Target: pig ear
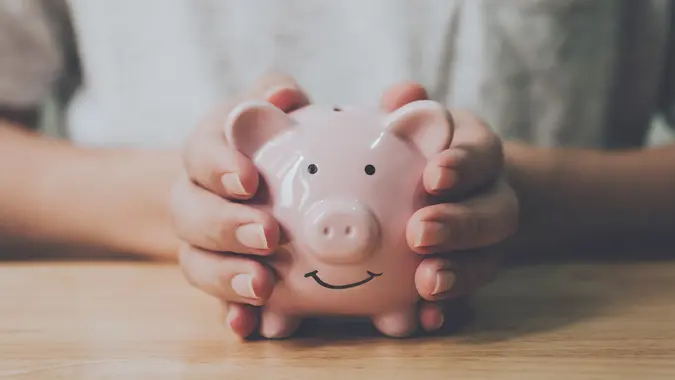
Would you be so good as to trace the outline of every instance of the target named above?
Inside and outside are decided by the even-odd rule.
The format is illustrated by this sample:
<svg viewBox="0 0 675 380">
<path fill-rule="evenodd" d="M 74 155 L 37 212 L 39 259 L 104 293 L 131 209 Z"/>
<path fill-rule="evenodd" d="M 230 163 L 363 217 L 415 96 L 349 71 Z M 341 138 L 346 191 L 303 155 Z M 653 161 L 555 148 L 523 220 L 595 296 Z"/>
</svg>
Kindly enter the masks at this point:
<svg viewBox="0 0 675 380">
<path fill-rule="evenodd" d="M 268 142 L 284 132 L 291 130 L 293 123 L 292 119 L 282 110 L 267 102 L 256 101 L 242 102 L 230 112 L 226 121 L 225 129 L 225 133 L 228 143 L 247 157 L 252 158 L 259 149 Z"/>
<path fill-rule="evenodd" d="M 446 109 L 440 104 L 436 102 L 427 100 L 410 102 L 387 116 L 385 123 L 385 128 L 389 132 L 411 144 L 418 150 L 428 159 L 429 159 L 447 148 L 451 141 L 453 133 L 453 127 Z"/>
</svg>

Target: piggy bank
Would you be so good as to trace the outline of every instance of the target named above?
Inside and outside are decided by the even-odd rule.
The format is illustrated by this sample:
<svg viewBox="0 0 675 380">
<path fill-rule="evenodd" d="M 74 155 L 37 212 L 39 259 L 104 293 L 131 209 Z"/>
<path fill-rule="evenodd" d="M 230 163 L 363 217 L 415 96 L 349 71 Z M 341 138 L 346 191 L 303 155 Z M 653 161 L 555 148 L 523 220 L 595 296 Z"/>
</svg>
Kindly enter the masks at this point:
<svg viewBox="0 0 675 380">
<path fill-rule="evenodd" d="M 423 187 L 422 176 L 427 162 L 450 144 L 452 127 L 444 107 L 433 101 L 416 101 L 390 113 L 377 109 L 350 107 L 341 108 L 313 105 L 287 113 L 266 102 L 247 102 L 239 104 L 227 117 L 224 133 L 232 146 L 253 161 L 260 175 L 259 190 L 249 204 L 269 212 L 279 224 L 283 238 L 277 251 L 264 259 L 276 274 L 276 286 L 262 310 L 260 332 L 264 338 L 283 338 L 291 335 L 304 317 L 343 316 L 371 318 L 376 328 L 386 336 L 401 337 L 414 333 L 418 326 L 419 295 L 415 285 L 415 272 L 423 257 L 410 249 L 406 239 L 406 225 L 415 211 L 431 202 Z"/>
</svg>

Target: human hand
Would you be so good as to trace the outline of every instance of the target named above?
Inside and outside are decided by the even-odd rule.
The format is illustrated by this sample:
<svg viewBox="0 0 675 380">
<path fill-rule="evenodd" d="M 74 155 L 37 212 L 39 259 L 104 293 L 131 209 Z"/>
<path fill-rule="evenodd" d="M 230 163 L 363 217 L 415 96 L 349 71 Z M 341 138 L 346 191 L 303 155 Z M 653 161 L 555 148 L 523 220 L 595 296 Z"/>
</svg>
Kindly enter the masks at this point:
<svg viewBox="0 0 675 380">
<path fill-rule="evenodd" d="M 501 140 L 477 117 L 465 110 L 449 110 L 450 118 L 455 130 L 450 147 L 429 163 L 422 178 L 428 194 L 445 202 L 420 209 L 411 217 L 407 230 L 408 245 L 417 253 L 432 256 L 424 259 L 417 269 L 415 280 L 419 294 L 426 302 L 420 306 L 420 321 L 423 328 L 428 331 L 439 329 L 444 321 L 444 301 L 464 296 L 492 281 L 499 269 L 503 256 L 503 248 L 499 245 L 516 231 L 518 224 L 519 204 L 515 193 L 505 180 L 502 172 L 504 159 Z M 404 83 L 392 87 L 383 96 L 382 105 L 387 111 L 392 111 L 412 101 L 429 99 L 424 87 L 414 83 Z"/>
<path fill-rule="evenodd" d="M 227 105 L 201 125 L 190 138 L 186 147 L 185 162 L 188 174 L 174 189 L 174 213 L 178 229 L 186 243 L 180 254 L 181 265 L 191 284 L 222 300 L 226 313 L 225 321 L 237 336 L 246 337 L 258 326 L 259 311 L 256 307 L 264 304 L 274 288 L 274 276 L 268 268 L 252 258 L 218 252 L 233 252 L 263 255 L 273 252 L 278 242 L 278 227 L 271 217 L 241 204 L 228 202 L 220 197 L 245 200 L 256 192 L 257 174 L 251 162 L 229 147 L 222 133 L 222 121 L 230 109 Z M 501 171 L 501 149 L 495 157 L 497 161 L 485 157 L 488 152 L 494 153 L 494 143 L 501 147 L 499 140 L 489 133 L 485 136 L 486 128 L 478 128 L 478 134 L 470 131 L 471 123 L 458 123 L 454 114 L 457 131 L 450 151 L 454 148 L 481 159 L 468 161 L 468 169 L 463 161 L 442 161 L 447 151 L 426 169 L 424 177 L 425 186 L 434 196 L 461 195 L 488 182 Z M 495 250 L 488 250 L 483 254 L 472 252 L 470 256 L 454 256 L 452 261 L 435 258 L 426 259 L 418 268 L 416 279 L 418 290 L 424 299 L 434 301 L 456 297 L 489 281 L 496 271 L 498 261 L 493 259 Z M 445 212 L 453 213 L 446 207 L 435 208 L 421 209 L 411 220 L 408 237 L 415 251 L 425 254 L 451 249 L 465 249 L 478 244 L 500 239 L 500 233 L 508 235 L 508 231 L 496 232 L 460 242 L 440 242 L 435 245 L 415 246 L 419 226 L 423 216 L 443 216 Z M 279 81 L 286 87 L 261 96 L 272 81 L 264 80 L 248 98 L 266 99 L 286 112 L 310 103 L 293 79 L 282 77 Z M 471 211 L 479 212 L 496 201 L 508 209 L 509 194 L 497 189 L 466 201 L 466 219 L 443 219 L 441 225 L 446 227 L 459 225 L 468 230 L 471 226 Z M 382 100 L 383 108 L 393 110 L 415 100 L 426 99 L 426 92 L 420 86 L 403 84 L 389 89 Z M 234 226 L 247 225 L 256 214 L 268 241 L 265 249 L 251 249 L 241 245 L 234 230 Z M 426 303 L 420 309 L 422 326 L 431 331 L 443 323 L 442 303 Z M 454 278 L 451 291 L 436 293 L 436 280 L 445 269 L 453 269 Z M 223 185 L 219 178 L 225 173 L 238 173 L 246 195 L 231 185 Z M 450 177 L 460 175 L 461 181 L 447 180 L 448 170 Z M 498 193 L 502 197 L 496 200 L 493 193 Z"/>
<path fill-rule="evenodd" d="M 262 78 L 248 94 L 217 109 L 202 122 L 187 139 L 183 154 L 185 174 L 173 187 L 171 205 L 175 228 L 178 235 L 184 242 L 179 253 L 179 261 L 186 278 L 190 284 L 222 301 L 226 313 L 225 322 L 240 337 L 247 337 L 257 325 L 258 311 L 255 307 L 264 304 L 272 292 L 275 280 L 272 271 L 254 258 L 273 253 L 279 243 L 280 231 L 278 224 L 271 215 L 237 201 L 250 199 L 257 191 L 259 175 L 252 162 L 229 145 L 224 132 L 224 123 L 233 106 L 244 100 L 264 100 L 287 112 L 310 103 L 308 98 L 292 78 L 281 75 L 269 75 Z"/>
</svg>

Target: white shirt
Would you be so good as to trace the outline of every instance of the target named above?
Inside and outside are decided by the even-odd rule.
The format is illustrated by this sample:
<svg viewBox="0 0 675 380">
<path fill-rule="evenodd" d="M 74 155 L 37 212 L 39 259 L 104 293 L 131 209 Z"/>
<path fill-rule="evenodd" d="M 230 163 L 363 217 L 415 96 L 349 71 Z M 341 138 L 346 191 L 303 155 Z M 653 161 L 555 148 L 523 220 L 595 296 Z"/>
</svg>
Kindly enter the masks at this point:
<svg viewBox="0 0 675 380">
<path fill-rule="evenodd" d="M 451 107 L 471 108 L 505 138 L 518 139 L 544 146 L 619 147 L 642 145 L 651 118 L 660 114 L 669 119 L 674 106 L 671 21 L 672 0 L 352 0 L 330 1 L 294 0 L 71 0 L 65 4 L 57 0 L 3 0 L 0 4 L 0 103 L 14 107 L 32 107 L 54 93 L 62 97 L 69 85 L 76 84 L 74 96 L 66 98 L 64 128 L 68 137 L 81 144 L 99 146 L 176 147 L 211 107 L 247 89 L 257 77 L 272 69 L 294 75 L 316 103 L 343 104 L 375 104 L 386 87 L 401 80 L 415 80 L 426 86 L 433 98 Z"/>
</svg>

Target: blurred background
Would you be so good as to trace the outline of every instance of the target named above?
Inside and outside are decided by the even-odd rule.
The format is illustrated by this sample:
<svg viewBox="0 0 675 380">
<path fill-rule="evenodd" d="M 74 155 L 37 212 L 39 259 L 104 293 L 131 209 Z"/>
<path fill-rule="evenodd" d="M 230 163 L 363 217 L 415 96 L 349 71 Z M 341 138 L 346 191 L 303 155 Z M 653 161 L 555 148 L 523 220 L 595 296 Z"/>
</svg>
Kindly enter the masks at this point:
<svg viewBox="0 0 675 380">
<path fill-rule="evenodd" d="M 666 145 L 675 142 L 675 131 L 671 128 L 667 127 L 662 117 L 654 117 L 650 133 L 648 135 L 647 144 L 650 146 L 655 146 Z M 55 98 L 50 98 L 43 107 L 43 116 L 41 120 L 40 127 L 42 131 L 51 136 L 59 136 L 62 134 L 58 129 L 58 123 L 55 122 L 61 115 Z"/>
</svg>

